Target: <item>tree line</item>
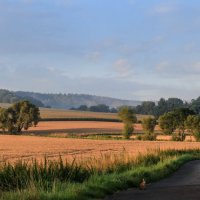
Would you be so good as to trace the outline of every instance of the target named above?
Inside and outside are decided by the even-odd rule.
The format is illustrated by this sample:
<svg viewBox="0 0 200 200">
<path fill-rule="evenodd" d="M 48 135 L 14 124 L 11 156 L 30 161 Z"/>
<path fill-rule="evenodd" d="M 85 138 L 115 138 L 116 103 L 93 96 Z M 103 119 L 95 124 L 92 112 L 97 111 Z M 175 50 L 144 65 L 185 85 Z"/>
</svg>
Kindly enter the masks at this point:
<svg viewBox="0 0 200 200">
<path fill-rule="evenodd" d="M 18 134 L 23 130 L 21 129 L 28 130 L 28 128 L 32 126 L 36 126 L 38 124 L 40 117 L 40 115 L 39 108 L 37 107 L 33 104 L 28 101 L 20 101 L 18 102 L 13 104 L 13 105 L 6 109 L 7 108 L 0 108 L 0 129 L 2 129 L 2 132 L 6 132 L 6 131 L 12 134 Z"/>
<path fill-rule="evenodd" d="M 71 110 L 87 111 L 94 112 L 98 112 L 113 113 L 117 113 L 118 111 L 118 109 L 114 108 L 110 108 L 110 107 L 104 104 L 99 104 L 95 106 L 92 106 L 82 105 L 77 108 L 71 108 Z"/>
<path fill-rule="evenodd" d="M 158 120 L 159 116 L 160 116 L 167 112 L 173 111 L 175 109 L 183 108 L 187 108 L 193 111 L 197 114 L 199 114 L 200 112 L 200 97 L 199 97 L 196 99 L 191 100 L 191 102 L 185 102 L 182 100 L 178 98 L 167 98 L 169 99 L 160 98 L 160 99 L 157 103 L 152 101 L 145 101 L 140 104 L 142 105 L 138 105 L 134 107 L 129 106 L 130 108 L 134 110 L 135 113 L 139 114 L 152 115 L 156 117 Z M 90 106 L 82 105 L 77 108 L 71 108 L 71 110 L 89 111 L 94 112 L 106 112 L 115 113 L 119 112 L 121 107 L 125 107 L 123 106 L 115 108 L 111 108 L 108 106 L 104 104 L 100 104 L 95 106 Z"/>
<path fill-rule="evenodd" d="M 45 107 L 45 105 L 40 101 L 39 100 L 29 96 L 20 96 L 18 95 L 14 92 L 9 91 L 4 89 L 0 89 L 0 102 L 3 103 L 8 103 L 12 104 L 23 100 L 27 100 L 31 102 L 33 104 L 39 107 Z"/>
<path fill-rule="evenodd" d="M 185 102 L 182 100 L 178 98 L 170 98 L 166 99 L 162 98 L 156 103 L 152 101 L 146 101 L 142 102 L 142 104 L 135 107 L 135 112 L 138 114 L 145 114 L 152 115 L 158 118 L 160 116 L 167 112 L 173 111 L 174 109 L 183 108 L 187 108 L 193 111 L 197 114 L 199 114 L 200 112 L 200 97 L 199 97 L 196 99 L 191 100 L 191 102 Z"/>
<path fill-rule="evenodd" d="M 156 125 L 159 124 L 159 125 L 162 130 L 164 134 L 172 136 L 172 140 L 177 141 L 184 141 L 187 133 L 191 135 L 193 135 L 196 140 L 196 141 L 200 141 L 200 115 L 196 114 L 195 111 L 192 110 L 188 108 L 177 108 L 172 111 L 168 112 L 167 112 L 162 115 L 156 121 L 156 118 L 151 116 L 142 119 L 142 126 L 144 133 L 137 136 L 137 139 L 144 140 L 156 140 L 157 135 L 154 130 L 155 130 Z M 125 107 L 121 107 L 118 113 L 119 117 L 120 117 L 124 124 L 123 135 L 125 139 L 129 139 L 131 135 L 132 135 L 134 130 L 134 126 L 133 126 L 137 121 L 136 116 L 134 111 L 135 110 L 130 107 L 124 106 Z"/>
</svg>

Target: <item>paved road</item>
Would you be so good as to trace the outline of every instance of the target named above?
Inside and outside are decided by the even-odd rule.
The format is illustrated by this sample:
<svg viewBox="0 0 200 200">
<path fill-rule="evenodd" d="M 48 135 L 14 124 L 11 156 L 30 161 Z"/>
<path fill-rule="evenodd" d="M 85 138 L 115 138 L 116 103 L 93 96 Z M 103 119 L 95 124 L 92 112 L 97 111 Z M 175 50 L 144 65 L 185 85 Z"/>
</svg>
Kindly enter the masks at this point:
<svg viewBox="0 0 200 200">
<path fill-rule="evenodd" d="M 160 181 L 159 182 L 150 184 L 145 191 L 142 191 L 138 189 L 132 188 L 134 189 L 129 189 L 125 191 L 118 192 L 111 196 L 106 197 L 105 200 L 200 200 L 200 162 L 199 160 L 197 161 L 192 161 L 187 163 L 179 169 L 179 170 L 169 177 Z"/>
</svg>

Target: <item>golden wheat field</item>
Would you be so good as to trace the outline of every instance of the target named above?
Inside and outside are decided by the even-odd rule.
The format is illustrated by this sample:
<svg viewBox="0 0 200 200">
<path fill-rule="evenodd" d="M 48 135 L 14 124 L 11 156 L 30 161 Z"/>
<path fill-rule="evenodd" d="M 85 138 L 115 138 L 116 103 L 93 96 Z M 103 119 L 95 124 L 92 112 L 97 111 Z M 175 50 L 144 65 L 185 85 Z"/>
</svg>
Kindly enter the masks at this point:
<svg viewBox="0 0 200 200">
<path fill-rule="evenodd" d="M 200 142 L 183 142 L 161 141 L 134 141 L 112 140 L 96 140 L 82 139 L 60 138 L 39 137 L 33 136 L 20 136 L 4 135 L 0 135 L 0 161 L 10 161 L 12 162 L 18 159 L 22 159 L 29 160 L 33 158 L 41 159 L 45 157 L 56 159 L 60 154 L 63 158 L 67 158 L 70 160 L 73 158 L 80 159 L 87 159 L 93 157 L 97 158 L 105 154 L 118 154 L 124 151 L 130 155 L 134 155 L 135 157 L 139 153 L 145 153 L 150 150 L 161 149 L 161 150 L 170 149 L 189 149 L 200 148 Z"/>
</svg>

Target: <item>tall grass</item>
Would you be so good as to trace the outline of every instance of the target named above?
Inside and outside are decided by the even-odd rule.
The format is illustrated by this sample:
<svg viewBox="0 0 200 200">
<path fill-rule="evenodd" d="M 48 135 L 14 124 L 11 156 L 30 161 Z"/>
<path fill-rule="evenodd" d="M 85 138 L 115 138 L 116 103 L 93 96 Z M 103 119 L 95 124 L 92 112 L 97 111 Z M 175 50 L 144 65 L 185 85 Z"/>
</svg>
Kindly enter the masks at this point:
<svg viewBox="0 0 200 200">
<path fill-rule="evenodd" d="M 144 177 L 148 182 L 157 180 L 164 177 L 180 167 L 180 165 L 187 161 L 200 158 L 200 150 L 174 150 L 162 151 L 158 150 L 144 155 L 140 155 L 137 157 L 133 157 L 125 152 L 123 152 L 119 155 L 102 155 L 101 159 L 91 158 L 87 160 L 76 162 L 76 160 L 70 162 L 64 161 L 61 157 L 56 161 L 47 160 L 45 157 L 42 163 L 35 160 L 30 162 L 20 161 L 14 164 L 6 163 L 2 164 L 0 170 L 0 199 L 68 199 L 72 200 L 79 199 L 84 199 L 101 198 L 117 190 L 139 185 L 140 182 Z"/>
</svg>

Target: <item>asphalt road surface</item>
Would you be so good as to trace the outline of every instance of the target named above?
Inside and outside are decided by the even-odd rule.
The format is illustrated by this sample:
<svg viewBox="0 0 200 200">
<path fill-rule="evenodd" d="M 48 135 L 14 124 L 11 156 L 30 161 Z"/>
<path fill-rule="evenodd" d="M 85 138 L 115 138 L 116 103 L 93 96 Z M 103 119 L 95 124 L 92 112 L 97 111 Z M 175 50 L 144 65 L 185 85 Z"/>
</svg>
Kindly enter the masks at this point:
<svg viewBox="0 0 200 200">
<path fill-rule="evenodd" d="M 191 161 L 182 166 L 180 169 L 169 177 L 158 182 L 148 185 L 146 190 L 144 191 L 135 188 L 129 189 L 125 191 L 121 191 L 116 193 L 111 196 L 106 197 L 104 200 L 200 200 L 200 162 L 199 160 L 197 161 Z"/>
</svg>

